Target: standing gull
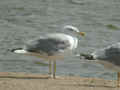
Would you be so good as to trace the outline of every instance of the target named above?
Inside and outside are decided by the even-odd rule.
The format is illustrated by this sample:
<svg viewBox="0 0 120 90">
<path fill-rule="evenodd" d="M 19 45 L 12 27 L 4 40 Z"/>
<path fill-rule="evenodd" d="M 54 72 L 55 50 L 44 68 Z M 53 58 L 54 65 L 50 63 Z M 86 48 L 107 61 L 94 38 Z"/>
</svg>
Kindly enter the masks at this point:
<svg viewBox="0 0 120 90">
<path fill-rule="evenodd" d="M 49 72 L 50 76 L 52 73 L 53 78 L 55 78 L 56 68 L 56 61 L 57 59 L 61 59 L 63 58 L 65 54 L 71 53 L 71 51 L 75 50 L 76 47 L 77 49 L 78 42 L 78 38 L 77 40 L 78 35 L 84 36 L 85 33 L 84 32 L 80 32 L 76 27 L 69 25 L 65 25 L 63 29 L 68 33 L 70 34 L 58 33 L 52 33 L 46 34 L 42 36 L 39 37 L 39 38 L 32 40 L 30 40 L 30 41 L 26 43 L 26 45 L 22 48 L 13 49 L 12 52 L 22 54 L 34 56 L 37 56 L 38 57 L 49 61 Z M 53 73 L 51 68 L 52 66 L 52 62 L 53 64 Z"/>
<path fill-rule="evenodd" d="M 99 63 L 105 65 L 103 66 L 111 70 L 118 72 L 117 75 L 118 79 L 117 82 L 117 86 L 120 87 L 120 42 L 115 44 L 114 44 L 102 49 L 97 50 L 94 52 L 90 54 L 81 54 L 81 58 L 83 55 L 84 58 L 90 60 L 94 60 Z"/>
</svg>

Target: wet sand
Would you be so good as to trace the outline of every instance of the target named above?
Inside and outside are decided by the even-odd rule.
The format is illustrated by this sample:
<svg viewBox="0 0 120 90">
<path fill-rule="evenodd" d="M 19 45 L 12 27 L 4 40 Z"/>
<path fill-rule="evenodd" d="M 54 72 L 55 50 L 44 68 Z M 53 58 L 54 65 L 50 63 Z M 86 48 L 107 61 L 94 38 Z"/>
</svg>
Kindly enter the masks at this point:
<svg viewBox="0 0 120 90">
<path fill-rule="evenodd" d="M 1 72 L 0 75 L 0 90 L 119 90 L 119 88 L 116 88 L 116 81 L 106 80 L 98 78 L 85 78 L 74 76 L 57 76 L 56 79 L 49 78 L 47 75 L 36 74 L 20 73 L 5 72 Z"/>
</svg>

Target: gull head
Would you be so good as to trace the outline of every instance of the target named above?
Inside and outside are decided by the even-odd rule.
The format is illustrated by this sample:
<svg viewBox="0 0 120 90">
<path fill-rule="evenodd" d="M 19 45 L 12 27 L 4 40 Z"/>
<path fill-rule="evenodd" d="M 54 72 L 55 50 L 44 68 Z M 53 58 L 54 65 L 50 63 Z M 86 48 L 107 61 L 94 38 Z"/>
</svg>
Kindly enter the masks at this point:
<svg viewBox="0 0 120 90">
<path fill-rule="evenodd" d="M 64 30 L 67 30 L 71 32 L 74 32 L 82 36 L 85 36 L 85 32 L 80 32 L 79 29 L 71 25 L 66 25 L 65 27 L 64 25 Z"/>
</svg>

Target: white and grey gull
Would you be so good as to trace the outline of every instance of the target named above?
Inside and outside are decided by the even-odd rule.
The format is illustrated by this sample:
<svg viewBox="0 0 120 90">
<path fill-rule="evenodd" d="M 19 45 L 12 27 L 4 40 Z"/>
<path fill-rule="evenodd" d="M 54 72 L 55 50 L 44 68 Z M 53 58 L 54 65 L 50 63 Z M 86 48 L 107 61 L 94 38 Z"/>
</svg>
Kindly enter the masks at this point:
<svg viewBox="0 0 120 90">
<path fill-rule="evenodd" d="M 93 52 L 94 53 L 87 54 L 81 53 L 81 57 L 84 57 L 85 59 L 95 61 L 103 65 L 104 65 L 105 68 L 112 70 L 117 72 L 117 77 L 118 77 L 117 81 L 118 79 L 117 83 L 118 81 L 117 86 L 120 87 L 120 42 L 113 44 L 106 47 L 102 49 L 99 49 Z"/>
<path fill-rule="evenodd" d="M 85 34 L 84 32 L 80 32 L 78 28 L 75 27 L 70 25 L 67 25 L 63 27 L 64 31 L 69 33 L 70 34 L 60 33 L 49 33 L 44 35 L 40 35 L 40 37 L 32 40 L 28 41 L 23 48 L 18 48 L 11 50 L 11 51 L 15 53 L 27 55 L 36 56 L 38 57 L 49 61 L 49 72 L 50 76 L 52 73 L 53 78 L 55 78 L 56 68 L 56 60 L 61 59 L 63 59 L 65 55 L 76 49 L 78 45 L 78 38 L 77 38 L 79 35 L 84 36 Z M 52 68 L 52 63 L 53 65 L 53 71 Z"/>
</svg>

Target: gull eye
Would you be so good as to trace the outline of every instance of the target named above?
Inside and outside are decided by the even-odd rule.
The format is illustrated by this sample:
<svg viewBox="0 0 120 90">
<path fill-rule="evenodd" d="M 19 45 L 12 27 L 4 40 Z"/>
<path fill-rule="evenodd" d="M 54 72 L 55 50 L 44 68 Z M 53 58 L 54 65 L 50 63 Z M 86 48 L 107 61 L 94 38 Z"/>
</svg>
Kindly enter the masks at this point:
<svg viewBox="0 0 120 90">
<path fill-rule="evenodd" d="M 72 28 L 68 28 L 68 30 L 73 32 L 73 29 Z"/>
</svg>

